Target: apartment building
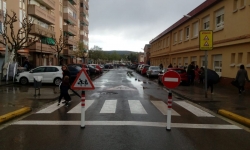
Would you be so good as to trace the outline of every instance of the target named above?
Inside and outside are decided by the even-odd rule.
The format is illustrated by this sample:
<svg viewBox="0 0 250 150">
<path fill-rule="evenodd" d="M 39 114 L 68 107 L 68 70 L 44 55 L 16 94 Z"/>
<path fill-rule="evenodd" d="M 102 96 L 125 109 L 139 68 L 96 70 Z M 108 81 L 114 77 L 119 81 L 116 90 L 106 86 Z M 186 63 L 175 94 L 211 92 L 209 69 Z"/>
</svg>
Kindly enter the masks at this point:
<svg viewBox="0 0 250 150">
<path fill-rule="evenodd" d="M 60 58 L 60 64 L 74 63 L 83 61 L 80 59 L 76 59 L 74 52 L 77 47 L 79 42 L 84 42 L 86 45 L 86 49 L 88 49 L 88 11 L 89 7 L 88 4 L 88 0 L 16 0 L 17 2 L 5 0 L 0 0 L 0 9 L 4 11 L 11 10 L 15 12 L 19 18 L 17 19 L 21 20 L 27 15 L 29 19 L 32 19 L 34 24 L 30 33 L 30 35 L 34 37 L 36 36 L 38 40 L 31 46 L 26 49 L 17 51 L 21 54 L 21 58 L 18 58 L 19 62 L 22 63 L 23 59 L 28 58 L 34 67 L 44 65 L 58 65 L 58 58 Z M 57 52 L 51 48 L 56 42 L 51 38 L 54 37 L 58 40 L 61 34 L 66 41 L 67 47 L 57 57 Z M 5 47 L 0 45 L 0 53 L 4 55 Z M 15 32 L 21 27 L 21 24 L 15 24 Z M 3 13 L 0 10 L 0 21 Z"/>
<path fill-rule="evenodd" d="M 213 50 L 207 51 L 208 60 L 207 63 L 209 68 L 214 70 L 224 79 L 228 81 L 235 77 L 240 65 L 243 63 L 250 74 L 250 20 L 249 16 L 250 12 L 250 0 L 207 0 L 187 14 L 183 16 L 180 20 L 175 23 L 152 40 L 150 42 L 151 47 L 150 50 L 150 59 L 151 65 L 158 65 L 161 63 L 166 67 L 171 63 L 175 66 L 188 66 L 193 61 L 200 67 L 205 65 L 205 52 L 199 49 L 199 31 L 204 30 L 213 30 Z"/>
</svg>

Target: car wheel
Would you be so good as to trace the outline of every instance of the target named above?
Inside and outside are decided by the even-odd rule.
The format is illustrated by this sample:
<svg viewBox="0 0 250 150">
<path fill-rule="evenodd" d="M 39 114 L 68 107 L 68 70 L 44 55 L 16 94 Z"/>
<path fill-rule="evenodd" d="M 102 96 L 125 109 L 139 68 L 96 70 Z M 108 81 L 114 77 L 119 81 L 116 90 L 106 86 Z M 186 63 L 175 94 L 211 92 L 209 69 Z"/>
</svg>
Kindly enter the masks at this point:
<svg viewBox="0 0 250 150">
<path fill-rule="evenodd" d="M 26 77 L 22 77 L 19 82 L 20 82 L 20 84 L 24 85 L 28 84 L 28 79 Z"/>
<path fill-rule="evenodd" d="M 62 81 L 62 79 L 60 78 L 55 78 L 53 83 L 55 84 L 53 85 L 59 86 Z"/>
</svg>

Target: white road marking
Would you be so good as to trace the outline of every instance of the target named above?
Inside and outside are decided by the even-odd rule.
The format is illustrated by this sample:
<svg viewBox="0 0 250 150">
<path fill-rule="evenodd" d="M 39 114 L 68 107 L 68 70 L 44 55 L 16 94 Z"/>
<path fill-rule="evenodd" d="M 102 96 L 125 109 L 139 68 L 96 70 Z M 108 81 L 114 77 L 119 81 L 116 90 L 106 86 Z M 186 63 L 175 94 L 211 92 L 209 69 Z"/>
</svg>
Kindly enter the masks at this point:
<svg viewBox="0 0 250 150">
<path fill-rule="evenodd" d="M 118 86 L 107 89 L 108 90 L 137 90 L 123 85 L 120 86 Z"/>
<path fill-rule="evenodd" d="M 55 103 L 35 113 L 51 113 L 63 106 L 64 106 L 64 104 L 60 104 L 58 107 L 58 102 Z"/>
<path fill-rule="evenodd" d="M 196 107 L 184 101 L 175 101 L 175 103 L 181 106 L 189 111 L 195 115 L 199 117 L 214 117 L 214 116 Z"/>
<path fill-rule="evenodd" d="M 153 104 L 163 115 L 167 115 L 168 105 L 166 104 L 162 101 L 151 101 L 152 104 L 153 102 Z M 180 116 L 180 114 L 179 114 L 173 109 L 171 109 L 171 115 L 176 116 Z"/>
<path fill-rule="evenodd" d="M 132 121 L 85 121 L 86 126 L 94 125 L 99 126 L 142 126 L 155 127 L 159 127 L 166 128 L 167 123 L 163 122 L 152 122 Z M 243 129 L 235 125 L 225 124 L 197 124 L 179 123 L 171 123 L 171 128 L 184 128 L 203 129 Z M 82 121 L 51 121 L 37 120 L 39 121 L 31 120 L 24 120 L 13 123 L 12 125 L 76 125 L 80 126 L 81 122 Z"/>
<path fill-rule="evenodd" d="M 136 114 L 147 114 L 147 113 L 143 106 L 139 100 L 128 100 L 129 105 L 131 113 Z"/>
<path fill-rule="evenodd" d="M 105 102 L 100 112 L 101 113 L 115 113 L 116 112 L 116 108 L 117 100 L 105 100 Z"/>
<path fill-rule="evenodd" d="M 165 77 L 164 80 L 165 81 L 174 82 L 178 82 L 178 78 Z"/>
<path fill-rule="evenodd" d="M 73 108 L 68 112 L 66 113 L 81 113 L 81 102 Z M 94 101 L 95 100 L 85 100 L 85 111 L 91 106 Z"/>
</svg>

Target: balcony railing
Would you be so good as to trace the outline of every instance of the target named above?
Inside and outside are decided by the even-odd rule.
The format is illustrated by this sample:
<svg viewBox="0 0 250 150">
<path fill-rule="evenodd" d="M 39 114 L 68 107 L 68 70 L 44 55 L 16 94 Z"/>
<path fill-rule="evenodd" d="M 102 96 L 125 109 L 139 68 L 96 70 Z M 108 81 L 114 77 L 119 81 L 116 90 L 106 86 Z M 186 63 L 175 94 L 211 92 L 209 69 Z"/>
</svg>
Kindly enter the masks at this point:
<svg viewBox="0 0 250 150">
<path fill-rule="evenodd" d="M 77 12 L 77 8 L 73 5 L 67 0 L 64 0 L 63 3 L 64 7 L 68 7 L 74 11 Z"/>
<path fill-rule="evenodd" d="M 51 30 L 45 28 L 39 25 L 35 24 L 33 24 L 32 28 L 31 26 L 31 30 L 30 34 L 34 34 L 40 36 L 51 37 L 55 37 L 55 32 Z"/>
<path fill-rule="evenodd" d="M 71 4 L 76 5 L 78 2 L 78 0 L 63 0 L 66 1 L 70 1 L 70 3 L 73 3 Z"/>
<path fill-rule="evenodd" d="M 47 11 L 43 9 L 38 6 L 34 5 L 28 5 L 28 14 L 32 16 L 34 16 L 45 22 L 49 24 L 55 24 L 55 16 L 53 16 L 47 12 Z"/>
<path fill-rule="evenodd" d="M 64 49 L 63 51 L 63 55 L 69 56 L 73 55 L 73 50 L 68 49 Z"/>
<path fill-rule="evenodd" d="M 74 36 L 77 35 L 77 31 L 73 26 L 69 25 L 64 25 L 63 27 L 63 31 L 70 33 L 69 34 Z"/>
<path fill-rule="evenodd" d="M 38 2 L 42 4 L 51 9 L 55 9 L 55 1 L 53 0 L 37 0 Z"/>
<path fill-rule="evenodd" d="M 30 52 L 34 52 L 47 53 L 55 53 L 55 52 L 51 47 L 51 46 L 46 44 L 41 44 L 40 42 L 36 42 L 28 48 Z M 42 47 L 40 46 L 42 45 Z"/>
<path fill-rule="evenodd" d="M 76 45 L 76 40 L 72 38 L 68 38 L 67 41 L 66 39 L 67 45 Z"/>
<path fill-rule="evenodd" d="M 68 13 L 63 13 L 63 16 L 64 20 L 71 24 L 76 25 L 77 25 L 77 19 L 76 19 L 71 15 Z"/>
</svg>

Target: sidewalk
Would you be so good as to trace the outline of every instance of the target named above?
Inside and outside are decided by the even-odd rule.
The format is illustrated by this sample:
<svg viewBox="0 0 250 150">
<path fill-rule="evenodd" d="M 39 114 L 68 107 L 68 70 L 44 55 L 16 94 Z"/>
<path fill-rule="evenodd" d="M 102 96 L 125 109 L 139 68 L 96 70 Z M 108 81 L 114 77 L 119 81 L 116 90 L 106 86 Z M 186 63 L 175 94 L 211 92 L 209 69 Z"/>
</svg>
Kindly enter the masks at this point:
<svg viewBox="0 0 250 150">
<path fill-rule="evenodd" d="M 210 94 L 210 89 L 208 89 L 207 96 L 207 98 L 205 98 L 205 94 L 204 85 L 202 84 L 196 83 L 195 85 L 187 86 L 183 86 L 181 85 L 177 87 L 178 88 L 172 90 L 173 92 L 174 93 L 187 99 L 191 101 L 209 109 L 217 113 L 218 110 L 223 109 L 239 115 L 248 118 L 250 118 L 250 89 L 245 89 L 245 92 L 240 95 L 239 96 L 238 90 L 237 88 L 231 85 L 227 86 L 223 86 L 219 84 L 215 84 L 214 87 L 214 94 Z"/>
</svg>

